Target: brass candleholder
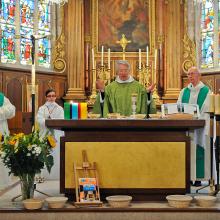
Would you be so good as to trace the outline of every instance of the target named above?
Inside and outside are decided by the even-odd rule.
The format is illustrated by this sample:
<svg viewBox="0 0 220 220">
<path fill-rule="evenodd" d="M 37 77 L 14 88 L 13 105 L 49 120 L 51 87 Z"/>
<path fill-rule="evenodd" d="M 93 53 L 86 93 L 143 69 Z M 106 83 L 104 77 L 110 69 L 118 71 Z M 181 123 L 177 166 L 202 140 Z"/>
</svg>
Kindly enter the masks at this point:
<svg viewBox="0 0 220 220">
<path fill-rule="evenodd" d="M 92 94 L 90 96 L 88 103 L 88 105 L 93 105 L 95 102 L 97 94 L 96 89 L 96 69 L 92 69 L 93 82 L 92 85 Z"/>
<path fill-rule="evenodd" d="M 155 71 L 153 75 L 154 76 L 152 80 L 152 83 L 153 81 L 156 85 L 153 91 L 153 95 L 152 96 L 154 100 L 156 105 L 161 105 L 162 103 L 158 94 L 157 85 L 156 70 L 155 68 L 154 72 Z"/>
<path fill-rule="evenodd" d="M 106 85 L 110 84 L 110 78 L 111 80 L 110 73 L 110 69 L 108 68 L 104 65 L 101 65 L 103 66 L 99 66 L 101 67 L 97 69 L 97 78 L 102 80 L 105 82 L 105 86 Z"/>
<path fill-rule="evenodd" d="M 150 84 L 151 78 L 151 71 L 150 66 L 144 65 L 143 66 L 140 70 L 139 68 L 138 71 L 139 83 L 145 87 L 147 89 Z"/>
</svg>

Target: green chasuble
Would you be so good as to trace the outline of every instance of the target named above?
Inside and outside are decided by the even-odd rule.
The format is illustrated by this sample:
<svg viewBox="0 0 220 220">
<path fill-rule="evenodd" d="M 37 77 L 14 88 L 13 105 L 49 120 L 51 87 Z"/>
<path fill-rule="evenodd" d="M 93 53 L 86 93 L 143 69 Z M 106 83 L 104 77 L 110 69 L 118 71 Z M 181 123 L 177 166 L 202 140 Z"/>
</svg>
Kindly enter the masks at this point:
<svg viewBox="0 0 220 220">
<path fill-rule="evenodd" d="M 100 94 L 98 93 L 96 97 L 96 100 L 94 104 L 92 112 L 96 114 L 100 114 L 101 118 L 102 116 L 102 112 L 100 100 Z"/>
<path fill-rule="evenodd" d="M 4 94 L 0 92 L 0 107 L 3 106 L 4 100 Z"/>
<path fill-rule="evenodd" d="M 126 116 L 130 116 L 132 113 L 132 104 L 131 99 L 132 93 L 136 93 L 137 94 L 136 113 L 139 114 L 146 114 L 146 91 L 144 87 L 138 82 L 134 80 L 133 82 L 123 83 L 119 83 L 115 81 L 108 85 L 105 89 L 105 98 L 104 103 L 103 116 L 106 117 L 108 113 L 119 113 L 122 115 Z"/>
<path fill-rule="evenodd" d="M 205 174 L 205 152 L 204 147 L 197 144 L 196 147 L 196 177 L 199 178 L 204 178 Z M 206 86 L 205 86 L 201 88 L 198 95 L 197 102 L 196 104 L 198 104 L 200 112 L 202 107 L 209 92 L 209 88 Z M 186 87 L 183 92 L 182 99 L 182 103 L 189 103 L 190 95 L 190 89 L 187 87 Z"/>
</svg>

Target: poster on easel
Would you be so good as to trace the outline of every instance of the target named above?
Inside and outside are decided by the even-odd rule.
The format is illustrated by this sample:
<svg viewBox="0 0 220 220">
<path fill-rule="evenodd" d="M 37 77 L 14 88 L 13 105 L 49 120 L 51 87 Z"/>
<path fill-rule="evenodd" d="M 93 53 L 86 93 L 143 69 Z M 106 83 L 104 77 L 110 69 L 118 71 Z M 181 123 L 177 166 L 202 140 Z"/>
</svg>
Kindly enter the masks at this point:
<svg viewBox="0 0 220 220">
<path fill-rule="evenodd" d="M 79 196 L 80 202 L 88 202 L 99 201 L 98 191 L 96 178 L 79 178 Z"/>
</svg>

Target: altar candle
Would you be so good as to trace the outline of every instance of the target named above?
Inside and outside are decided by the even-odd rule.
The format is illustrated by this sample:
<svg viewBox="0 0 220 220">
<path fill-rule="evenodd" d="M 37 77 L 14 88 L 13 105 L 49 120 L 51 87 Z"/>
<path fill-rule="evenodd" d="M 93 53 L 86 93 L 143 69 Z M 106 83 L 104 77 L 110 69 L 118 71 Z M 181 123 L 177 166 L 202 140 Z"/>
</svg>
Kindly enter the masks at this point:
<svg viewBox="0 0 220 220">
<path fill-rule="evenodd" d="M 156 72 L 157 68 L 157 49 L 155 49 L 155 57 L 154 70 L 154 83 L 156 83 L 156 76 L 157 70 Z"/>
<path fill-rule="evenodd" d="M 108 48 L 108 69 L 110 69 L 110 48 Z"/>
<path fill-rule="evenodd" d="M 139 49 L 139 69 L 141 69 L 141 49 Z"/>
<path fill-rule="evenodd" d="M 215 112 L 215 96 L 212 92 L 210 95 L 209 93 L 209 98 L 210 102 L 209 107 L 209 112 L 213 112 L 211 113 Z"/>
<path fill-rule="evenodd" d="M 65 102 L 64 105 L 64 118 L 66 119 L 70 119 L 70 105 L 72 105 L 68 102 Z"/>
<path fill-rule="evenodd" d="M 215 114 L 219 115 L 220 113 L 220 95 L 218 94 L 216 94 L 215 97 L 215 105 L 214 103 L 215 107 Z"/>
<path fill-rule="evenodd" d="M 103 62 L 104 60 L 104 46 L 102 46 L 101 49 L 101 66 L 105 65 L 104 64 Z"/>
<path fill-rule="evenodd" d="M 95 62 L 94 53 L 94 49 L 92 47 L 92 69 L 95 69 Z"/>
<path fill-rule="evenodd" d="M 35 79 L 36 74 L 35 70 L 36 72 L 35 67 L 35 62 L 32 66 L 31 78 L 32 84 L 32 94 L 35 94 Z"/>
<path fill-rule="evenodd" d="M 147 45 L 146 50 L 146 65 L 149 66 L 149 47 Z"/>
<path fill-rule="evenodd" d="M 78 103 L 72 103 L 72 111 L 71 118 L 74 119 L 78 119 Z"/>
<path fill-rule="evenodd" d="M 87 111 L 88 113 L 87 108 L 87 103 L 80 103 L 81 108 L 80 109 L 81 113 L 80 111 L 81 119 L 87 119 Z"/>
</svg>

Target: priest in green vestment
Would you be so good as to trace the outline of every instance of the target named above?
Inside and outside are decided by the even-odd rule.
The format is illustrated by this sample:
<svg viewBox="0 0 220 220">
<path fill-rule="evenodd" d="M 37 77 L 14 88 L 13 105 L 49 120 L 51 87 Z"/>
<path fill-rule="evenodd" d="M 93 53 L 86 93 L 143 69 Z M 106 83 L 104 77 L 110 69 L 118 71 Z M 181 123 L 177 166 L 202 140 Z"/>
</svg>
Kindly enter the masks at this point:
<svg viewBox="0 0 220 220">
<path fill-rule="evenodd" d="M 94 113 L 103 113 L 103 117 L 107 117 L 108 113 L 119 113 L 124 116 L 128 116 L 132 115 L 132 94 L 137 94 L 136 109 L 136 114 L 141 114 L 156 113 L 156 107 L 154 102 L 150 94 L 146 90 L 143 85 L 142 85 L 137 81 L 130 75 L 130 64 L 126 61 L 122 60 L 118 60 L 116 63 L 116 71 L 117 75 L 115 81 L 114 81 L 104 88 L 104 83 L 101 81 L 102 85 L 99 84 L 100 94 L 98 94 L 93 110 Z M 151 90 L 153 87 L 151 85 Z"/>
<path fill-rule="evenodd" d="M 189 82 L 188 86 L 182 89 L 179 96 L 178 101 L 179 103 L 183 103 L 196 104 L 199 106 L 200 115 L 200 119 L 205 119 L 206 123 L 205 128 L 195 130 L 193 137 L 193 140 L 191 146 L 191 180 L 210 180 L 210 145 L 209 132 L 210 120 L 208 112 L 209 108 L 209 97 L 210 89 L 203 83 L 200 80 L 201 75 L 197 67 L 191 67 L 188 71 L 188 78 Z"/>
</svg>

